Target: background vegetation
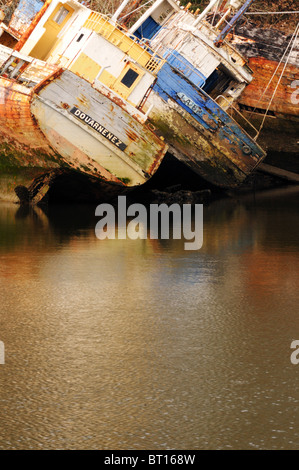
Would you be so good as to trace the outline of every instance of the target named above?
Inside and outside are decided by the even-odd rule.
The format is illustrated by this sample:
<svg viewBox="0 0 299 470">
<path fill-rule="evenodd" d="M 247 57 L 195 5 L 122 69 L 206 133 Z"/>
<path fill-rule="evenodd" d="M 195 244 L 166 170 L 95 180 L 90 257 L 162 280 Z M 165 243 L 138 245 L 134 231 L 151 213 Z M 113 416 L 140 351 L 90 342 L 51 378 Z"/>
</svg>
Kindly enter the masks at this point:
<svg viewBox="0 0 299 470">
<path fill-rule="evenodd" d="M 19 0 L 0 0 L 0 9 L 3 10 L 7 18 L 11 16 L 14 10 L 18 4 L 19 2 Z"/>
<path fill-rule="evenodd" d="M 269 27 L 280 29 L 290 33 L 298 21 L 298 15 L 250 15 L 246 16 L 247 20 L 260 26 L 268 28 Z M 294 11 L 299 9 L 298 0 L 255 0 L 253 4 L 248 11 L 253 12 L 261 11 L 266 12 Z M 106 14 L 112 14 L 116 9 L 122 0 L 79 0 L 94 10 L 100 11 Z M 0 8 L 3 9 L 6 15 L 6 21 L 10 18 L 19 1 L 20 0 L 0 0 Z M 191 9 L 194 11 L 198 8 L 203 9 L 209 2 L 209 0 L 181 0 L 181 5 L 192 3 Z M 142 0 L 142 3 L 146 3 L 148 0 Z"/>
</svg>

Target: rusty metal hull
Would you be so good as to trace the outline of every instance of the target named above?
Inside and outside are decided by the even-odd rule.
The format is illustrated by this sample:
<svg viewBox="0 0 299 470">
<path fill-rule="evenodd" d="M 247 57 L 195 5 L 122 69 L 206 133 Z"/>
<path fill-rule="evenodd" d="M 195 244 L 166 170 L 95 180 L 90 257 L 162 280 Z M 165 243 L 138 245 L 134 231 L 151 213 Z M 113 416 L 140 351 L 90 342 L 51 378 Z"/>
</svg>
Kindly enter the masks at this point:
<svg viewBox="0 0 299 470">
<path fill-rule="evenodd" d="M 290 46 L 290 38 L 281 32 L 271 29 L 261 29 L 247 23 L 237 27 L 234 39 L 235 46 L 248 58 L 249 65 L 253 72 L 253 79 L 243 92 L 238 101 L 242 114 L 248 118 L 258 130 L 263 121 L 263 127 L 258 140 L 268 153 L 282 153 L 278 162 L 284 166 L 285 160 L 289 160 L 290 155 L 297 160 L 298 169 L 298 141 L 299 127 L 298 104 L 298 81 L 299 75 L 298 64 L 299 44 L 298 40 Z M 269 106 L 269 110 L 265 121 L 264 116 Z M 290 169 L 294 170 L 295 166 L 291 165 Z"/>
<path fill-rule="evenodd" d="M 249 65 L 254 73 L 254 79 L 246 88 L 239 99 L 239 103 L 260 110 L 266 110 L 270 103 L 269 111 L 273 114 L 298 117 L 298 108 L 296 88 L 296 84 L 292 85 L 297 78 L 298 81 L 299 73 L 298 66 L 291 64 L 286 65 L 282 62 L 279 66 L 279 62 L 260 57 L 249 58 Z M 280 82 L 278 82 L 283 71 L 283 76 Z M 273 94 L 277 86 L 277 89 L 273 99 Z"/>
<path fill-rule="evenodd" d="M 298 71 L 298 67 L 292 64 L 287 65 L 284 70 L 284 74 L 275 94 L 273 100 L 272 97 L 284 65 L 283 63 L 278 67 L 278 62 L 260 57 L 249 58 L 249 63 L 254 72 L 254 79 L 251 84 L 247 87 L 239 99 L 239 105 L 243 115 L 249 118 L 256 128 L 259 128 L 263 121 L 263 128 L 259 138 L 260 144 L 269 152 L 280 152 L 286 154 L 294 154 L 298 156 L 298 143 L 299 127 L 298 104 L 298 93 L 295 77 L 299 76 Z M 267 89 L 270 79 L 274 74 L 274 78 L 271 84 Z M 264 116 L 270 103 L 268 114 L 264 121 Z"/>
</svg>

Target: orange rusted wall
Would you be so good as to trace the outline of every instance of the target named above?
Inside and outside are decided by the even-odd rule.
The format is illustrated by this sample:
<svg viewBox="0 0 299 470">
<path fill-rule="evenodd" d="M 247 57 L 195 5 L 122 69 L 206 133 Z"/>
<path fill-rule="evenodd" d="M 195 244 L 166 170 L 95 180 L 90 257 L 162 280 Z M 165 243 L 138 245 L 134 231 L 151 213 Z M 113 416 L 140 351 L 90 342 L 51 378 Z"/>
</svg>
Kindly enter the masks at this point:
<svg viewBox="0 0 299 470">
<path fill-rule="evenodd" d="M 52 1 L 53 0 L 46 0 L 43 6 L 33 19 L 29 26 L 28 27 L 24 32 L 24 33 L 15 47 L 15 50 L 20 51 L 29 37 L 32 32 L 40 20 L 47 10 L 50 5 Z"/>
<path fill-rule="evenodd" d="M 261 109 L 267 109 L 267 108 L 277 84 L 280 76 L 285 64 L 281 64 L 275 74 L 275 76 L 266 92 L 261 100 L 260 99 L 278 65 L 276 61 L 269 60 L 262 57 L 253 57 L 249 59 L 249 65 L 254 73 L 254 79 L 246 88 L 239 99 L 239 103 L 247 106 L 260 108 Z M 298 69 L 295 65 L 287 65 L 284 71 L 282 79 L 279 85 L 269 110 L 278 113 L 293 115 L 298 115 L 298 106 L 291 99 L 294 90 L 291 86 L 293 81 L 299 78 Z"/>
<path fill-rule="evenodd" d="M 14 30 L 19 32 L 20 36 L 25 32 L 35 16 L 43 6 L 43 0 L 20 0 L 13 14 L 9 24 L 9 27 Z"/>
<path fill-rule="evenodd" d="M 9 137 L 15 139 L 20 143 L 30 147 L 46 149 L 48 148 L 44 138 L 33 120 L 30 110 L 30 102 L 31 96 L 30 92 L 26 94 L 22 90 L 24 87 L 2 77 L 0 80 L 2 99 L 0 103 L 0 117 L 1 133 L 8 134 Z"/>
</svg>

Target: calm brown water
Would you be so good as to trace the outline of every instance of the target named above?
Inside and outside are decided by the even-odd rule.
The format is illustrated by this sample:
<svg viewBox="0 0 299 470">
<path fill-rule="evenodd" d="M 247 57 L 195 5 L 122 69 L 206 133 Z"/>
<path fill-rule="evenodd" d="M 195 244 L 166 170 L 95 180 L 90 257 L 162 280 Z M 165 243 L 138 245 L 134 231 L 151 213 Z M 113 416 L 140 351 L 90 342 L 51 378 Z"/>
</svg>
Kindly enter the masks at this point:
<svg viewBox="0 0 299 470">
<path fill-rule="evenodd" d="M 0 339 L 5 343 L 6 365 L 0 365 L 0 449 L 299 449 L 299 367 L 290 363 L 291 342 L 299 337 L 299 230 L 298 213 L 299 189 L 291 188 L 282 191 L 251 196 L 239 201 L 217 201 L 204 209 L 204 246 L 197 252 L 185 252 L 181 240 L 96 240 L 94 207 L 52 207 L 47 215 L 39 209 L 26 212 L 13 205 L 0 204 Z"/>
</svg>

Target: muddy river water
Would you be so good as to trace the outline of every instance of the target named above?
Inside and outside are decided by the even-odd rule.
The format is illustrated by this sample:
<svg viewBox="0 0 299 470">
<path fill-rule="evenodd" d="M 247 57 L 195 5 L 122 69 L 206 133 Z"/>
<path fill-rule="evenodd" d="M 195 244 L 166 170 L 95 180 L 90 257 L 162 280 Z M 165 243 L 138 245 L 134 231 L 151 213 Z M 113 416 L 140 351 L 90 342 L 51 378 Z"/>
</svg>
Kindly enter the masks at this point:
<svg viewBox="0 0 299 470">
<path fill-rule="evenodd" d="M 298 186 L 233 199 L 216 201 L 204 207 L 204 243 L 199 251 L 185 251 L 183 240 L 98 240 L 95 236 L 95 206 L 68 206 L 28 209 L 5 203 L 0 204 L 0 340 L 5 350 L 5 364 L 0 364 L 0 449 L 299 449 L 299 366 L 291 362 L 291 342 L 299 339 L 299 255 Z"/>
</svg>

